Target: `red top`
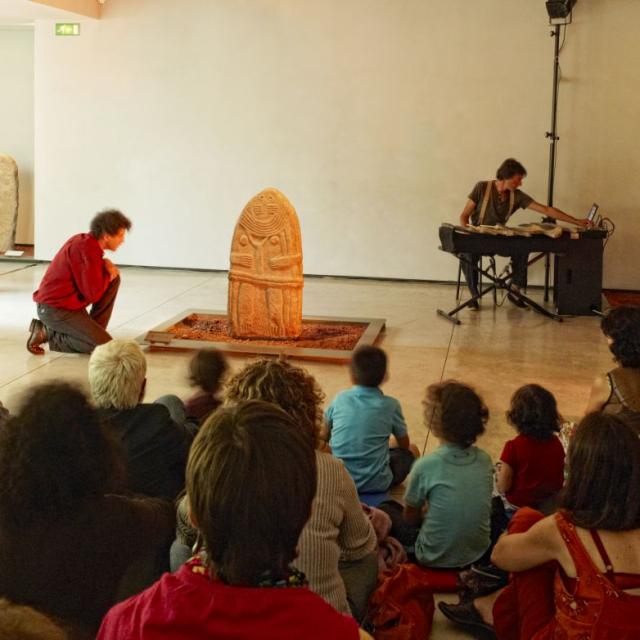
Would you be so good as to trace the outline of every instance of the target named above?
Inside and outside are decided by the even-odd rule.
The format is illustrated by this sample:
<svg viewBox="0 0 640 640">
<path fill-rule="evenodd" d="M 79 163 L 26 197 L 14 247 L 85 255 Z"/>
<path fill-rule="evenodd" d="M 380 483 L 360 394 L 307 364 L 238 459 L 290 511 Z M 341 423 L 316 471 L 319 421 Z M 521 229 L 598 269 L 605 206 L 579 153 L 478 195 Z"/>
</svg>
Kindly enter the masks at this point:
<svg viewBox="0 0 640 640">
<path fill-rule="evenodd" d="M 354 619 L 337 612 L 321 598 L 304 587 L 257 587 L 253 588 L 229 586 L 219 581 L 211 580 L 196 560 L 191 560 L 173 574 L 165 574 L 151 587 L 112 608 L 104 618 L 97 640 L 182 640 L 186 638 L 192 640 L 220 638 L 234 640 L 259 638 L 263 640 L 325 640 L 359 640 L 358 626 Z"/>
<path fill-rule="evenodd" d="M 640 597 L 626 593 L 613 585 L 606 575 L 601 574 L 581 542 L 574 526 L 564 512 L 557 512 L 555 516 L 558 528 L 575 565 L 578 578 L 572 591 L 567 591 L 560 570 L 556 574 L 554 589 L 556 611 L 555 618 L 534 635 L 535 640 L 561 639 L 566 640 L 580 640 L 587 638 L 594 640 L 637 640 L 640 636 Z"/>
<path fill-rule="evenodd" d="M 110 279 L 103 257 L 103 251 L 95 237 L 87 233 L 73 235 L 62 247 L 54 257 L 41 282 L 39 289 L 34 292 L 33 299 L 36 303 L 46 304 L 53 307 L 71 310 L 78 310 L 99 300 L 107 289 Z"/>
<path fill-rule="evenodd" d="M 506 493 L 507 500 L 517 507 L 535 507 L 562 488 L 564 480 L 564 461 L 565 455 L 560 439 L 554 435 L 547 440 L 539 440 L 526 435 L 519 434 L 515 439 L 508 441 L 505 445 L 500 459 L 511 467 L 513 471 L 512 487 Z"/>
</svg>

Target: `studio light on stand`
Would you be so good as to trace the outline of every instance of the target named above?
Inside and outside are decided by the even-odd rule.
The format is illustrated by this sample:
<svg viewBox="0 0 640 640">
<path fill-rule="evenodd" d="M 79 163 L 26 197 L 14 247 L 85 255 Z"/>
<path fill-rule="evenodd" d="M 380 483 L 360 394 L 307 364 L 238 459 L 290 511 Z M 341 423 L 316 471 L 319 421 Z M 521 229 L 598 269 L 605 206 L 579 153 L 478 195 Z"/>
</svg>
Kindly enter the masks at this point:
<svg viewBox="0 0 640 640">
<path fill-rule="evenodd" d="M 547 0 L 545 4 L 549 18 L 549 24 L 554 27 L 550 34 L 554 39 L 554 60 L 551 129 L 545 135 L 550 141 L 548 188 L 547 205 L 553 206 L 556 152 L 556 142 L 560 139 L 557 135 L 557 109 L 560 67 L 559 63 L 560 45 L 560 28 L 572 23 L 572 12 L 577 0 Z M 550 262 L 550 257 L 548 253 L 545 257 L 544 296 L 545 303 L 549 298 Z M 545 218 L 544 222 L 550 222 L 551 218 Z"/>
</svg>

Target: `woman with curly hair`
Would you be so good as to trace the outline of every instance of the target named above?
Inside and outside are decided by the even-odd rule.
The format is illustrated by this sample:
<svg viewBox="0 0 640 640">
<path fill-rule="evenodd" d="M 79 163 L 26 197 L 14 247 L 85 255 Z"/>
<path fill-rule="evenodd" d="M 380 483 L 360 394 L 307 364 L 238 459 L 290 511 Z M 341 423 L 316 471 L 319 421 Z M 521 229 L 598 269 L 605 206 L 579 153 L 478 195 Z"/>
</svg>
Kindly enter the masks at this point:
<svg viewBox="0 0 640 640">
<path fill-rule="evenodd" d="M 230 378 L 225 388 L 225 405 L 251 400 L 262 400 L 277 405 L 289 415 L 314 447 L 318 473 L 318 484 L 310 518 L 303 530 L 298 543 L 298 556 L 294 562 L 295 566 L 306 574 L 311 589 L 321 596 L 340 613 L 352 613 L 358 620 L 363 616 L 368 598 L 375 586 L 377 577 L 376 538 L 370 523 L 361 508 L 354 484 L 341 462 L 328 453 L 320 451 L 318 434 L 322 421 L 322 404 L 324 394 L 314 378 L 304 369 L 281 360 L 260 359 L 251 363 Z M 180 504 L 178 511 L 178 540 L 190 545 L 195 542 L 195 531 L 186 527 L 188 506 L 185 498 Z"/>
<path fill-rule="evenodd" d="M 587 412 L 602 411 L 609 413 L 640 413 L 640 307 L 622 306 L 613 309 L 604 317 L 601 323 L 602 332 L 606 337 L 611 351 L 618 366 L 606 374 L 598 376 L 592 386 Z"/>
<path fill-rule="evenodd" d="M 0 595 L 16 603 L 34 607 L 71 628 L 74 638 L 94 637 L 103 616 L 116 600 L 120 583 L 130 566 L 151 550 L 158 551 L 170 538 L 174 518 L 171 503 L 155 500 L 144 500 L 112 495 L 121 485 L 116 471 L 124 466 L 96 412 L 82 392 L 67 384 L 53 383 L 36 387 L 28 393 L 18 411 L 0 431 L 0 468 L 3 480 L 0 484 Z"/>
</svg>

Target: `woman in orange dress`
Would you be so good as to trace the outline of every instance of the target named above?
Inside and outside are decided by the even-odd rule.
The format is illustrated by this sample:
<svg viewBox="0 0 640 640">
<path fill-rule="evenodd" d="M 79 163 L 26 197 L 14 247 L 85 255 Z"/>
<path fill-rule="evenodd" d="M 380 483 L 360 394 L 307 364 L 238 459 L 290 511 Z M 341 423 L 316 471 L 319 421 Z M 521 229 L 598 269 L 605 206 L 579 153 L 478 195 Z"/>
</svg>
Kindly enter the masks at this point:
<svg viewBox="0 0 640 640">
<path fill-rule="evenodd" d="M 589 415 L 580 423 L 569 446 L 569 477 L 561 498 L 561 508 L 557 513 L 546 518 L 532 509 L 520 509 L 511 521 L 508 533 L 500 537 L 491 559 L 498 566 L 513 573 L 509 585 L 501 591 L 458 605 L 441 605 L 442 612 L 457 623 L 494 633 L 501 640 L 544 640 L 548 639 L 579 640 L 630 640 L 640 638 L 640 441 L 632 426 L 612 415 L 594 413 Z"/>
</svg>

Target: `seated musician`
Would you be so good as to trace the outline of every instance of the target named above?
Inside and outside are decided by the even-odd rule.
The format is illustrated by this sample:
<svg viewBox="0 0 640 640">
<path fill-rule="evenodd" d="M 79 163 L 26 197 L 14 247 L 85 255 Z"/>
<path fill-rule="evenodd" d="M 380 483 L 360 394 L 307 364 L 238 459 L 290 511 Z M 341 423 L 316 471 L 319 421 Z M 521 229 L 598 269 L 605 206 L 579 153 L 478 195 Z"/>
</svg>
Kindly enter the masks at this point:
<svg viewBox="0 0 640 640">
<path fill-rule="evenodd" d="M 533 210 L 543 215 L 581 226 L 589 226 L 588 219 L 577 219 L 556 208 L 540 204 L 519 189 L 527 172 L 523 165 L 513 158 L 508 158 L 499 167 L 496 174 L 496 180 L 478 182 L 473 189 L 460 216 L 460 224 L 468 227 L 470 220 L 472 225 L 487 225 L 506 224 L 511 215 L 520 208 Z M 512 255 L 511 260 L 512 277 L 510 284 L 511 288 L 517 291 L 526 285 L 528 255 Z M 471 294 L 475 297 L 479 295 L 478 286 L 478 272 L 469 264 L 463 261 L 462 268 Z M 480 254 L 463 254 L 464 258 L 475 266 L 480 262 Z M 525 303 L 519 298 L 509 293 L 507 297 L 517 307 L 526 307 Z M 469 308 L 476 309 L 480 307 L 475 299 Z"/>
</svg>

